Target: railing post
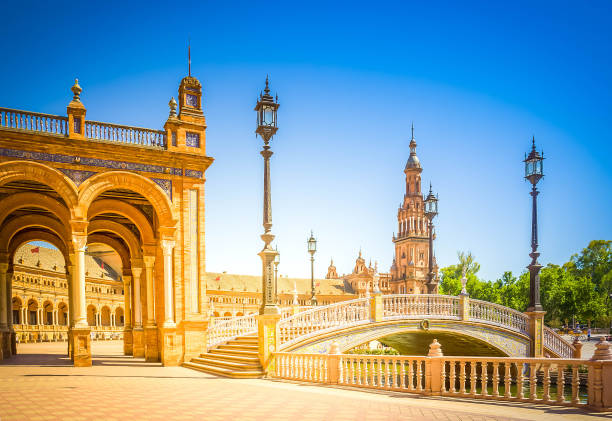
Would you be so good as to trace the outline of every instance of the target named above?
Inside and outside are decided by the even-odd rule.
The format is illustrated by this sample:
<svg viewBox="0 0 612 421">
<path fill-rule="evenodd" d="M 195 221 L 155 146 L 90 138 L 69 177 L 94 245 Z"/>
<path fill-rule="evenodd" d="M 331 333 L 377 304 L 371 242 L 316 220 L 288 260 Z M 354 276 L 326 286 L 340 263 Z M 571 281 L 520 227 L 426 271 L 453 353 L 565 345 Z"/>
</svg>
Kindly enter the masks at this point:
<svg viewBox="0 0 612 421">
<path fill-rule="evenodd" d="M 608 342 L 602 337 L 596 347 L 593 357 L 590 360 L 591 363 L 588 368 L 588 406 L 597 410 L 606 410 L 612 408 L 612 351 Z"/>
<path fill-rule="evenodd" d="M 80 95 L 82 90 L 78 83 L 78 79 L 75 79 L 75 83 L 71 89 L 74 95 L 73 99 L 67 107 L 68 121 L 67 133 L 69 138 L 83 140 L 86 138 L 85 133 L 85 123 L 86 109 L 80 99 Z"/>
<path fill-rule="evenodd" d="M 425 369 L 426 373 L 425 380 L 425 390 L 427 395 L 440 395 L 442 388 L 441 377 L 444 367 L 443 354 L 441 349 L 441 345 L 435 338 L 429 347 L 429 352 L 425 362 Z"/>
<path fill-rule="evenodd" d="M 331 346 L 329 352 L 327 356 L 327 371 L 328 369 L 327 378 L 328 379 L 327 383 L 332 384 L 338 384 L 340 375 L 340 361 L 342 354 L 339 349 L 338 343 L 334 342 Z"/>
<path fill-rule="evenodd" d="M 281 318 L 281 314 L 261 314 L 257 316 L 258 330 L 258 349 L 260 362 L 264 372 L 268 378 L 275 376 L 276 372 L 274 358 L 274 353 L 278 351 L 278 345 L 280 341 L 279 334 L 278 324 Z"/>
<path fill-rule="evenodd" d="M 381 322 L 383 319 L 383 300 L 381 292 L 375 292 L 370 298 L 370 322 Z"/>
<path fill-rule="evenodd" d="M 574 342 L 573 340 L 572 346 L 574 347 L 573 358 L 576 359 L 582 359 L 581 352 L 583 346 L 582 342 L 577 338 L 579 337 L 575 337 Z"/>
<path fill-rule="evenodd" d="M 461 293 L 459 296 L 459 312 L 460 320 L 464 321 L 468 321 L 470 319 L 469 304 L 469 294 L 465 294 Z"/>
<path fill-rule="evenodd" d="M 529 317 L 529 335 L 531 339 L 531 357 L 538 358 L 542 358 L 544 355 L 544 315 L 547 313 L 544 311 L 533 311 L 524 313 Z"/>
</svg>

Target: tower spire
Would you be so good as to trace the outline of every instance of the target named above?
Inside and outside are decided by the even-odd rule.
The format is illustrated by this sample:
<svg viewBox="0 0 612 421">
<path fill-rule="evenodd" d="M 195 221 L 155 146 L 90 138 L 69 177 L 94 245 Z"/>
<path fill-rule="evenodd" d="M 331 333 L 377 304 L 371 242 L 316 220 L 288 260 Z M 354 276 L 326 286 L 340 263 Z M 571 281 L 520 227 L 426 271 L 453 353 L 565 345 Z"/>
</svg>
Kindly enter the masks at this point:
<svg viewBox="0 0 612 421">
<path fill-rule="evenodd" d="M 191 76 L 191 64 L 190 47 L 190 40 L 189 38 L 188 45 L 188 74 L 190 78 Z"/>
</svg>

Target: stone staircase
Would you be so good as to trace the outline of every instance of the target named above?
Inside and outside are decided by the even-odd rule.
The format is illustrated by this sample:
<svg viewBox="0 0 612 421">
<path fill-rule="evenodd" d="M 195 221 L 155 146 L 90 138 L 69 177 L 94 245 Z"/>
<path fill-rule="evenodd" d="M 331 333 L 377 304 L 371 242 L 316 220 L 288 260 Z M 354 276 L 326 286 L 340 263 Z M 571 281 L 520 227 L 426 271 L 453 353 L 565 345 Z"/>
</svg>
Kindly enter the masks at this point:
<svg viewBox="0 0 612 421">
<path fill-rule="evenodd" d="M 246 336 L 242 336 L 218 346 L 206 353 L 202 354 L 188 362 L 183 363 L 183 366 L 189 368 L 208 373 L 233 378 L 258 378 L 263 377 L 264 373 L 259 360 L 258 351 L 258 339 L 256 335 L 250 335 Z"/>
</svg>

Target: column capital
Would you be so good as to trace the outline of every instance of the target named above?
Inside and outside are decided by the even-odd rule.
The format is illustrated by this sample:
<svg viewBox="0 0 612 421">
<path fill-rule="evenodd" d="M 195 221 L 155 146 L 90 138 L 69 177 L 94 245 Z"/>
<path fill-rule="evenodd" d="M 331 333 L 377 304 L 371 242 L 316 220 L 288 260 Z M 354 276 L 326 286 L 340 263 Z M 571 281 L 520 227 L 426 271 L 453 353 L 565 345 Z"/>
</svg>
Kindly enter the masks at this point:
<svg viewBox="0 0 612 421">
<path fill-rule="evenodd" d="M 155 262 L 155 256 L 153 255 L 144 255 L 143 258 L 144 264 L 146 269 L 152 268 Z"/>
<path fill-rule="evenodd" d="M 84 252 L 87 244 L 87 234 L 73 232 L 72 235 L 72 241 L 75 251 L 80 252 Z"/>
<path fill-rule="evenodd" d="M 8 271 L 9 263 L 7 262 L 0 262 L 0 273 L 6 273 Z"/>
<path fill-rule="evenodd" d="M 160 243 L 161 246 L 163 251 L 164 256 L 167 256 L 171 254 L 173 249 L 176 245 L 176 241 L 173 239 L 162 239 Z"/>
<path fill-rule="evenodd" d="M 143 268 L 141 267 L 134 267 L 134 265 L 131 269 L 132 275 L 135 278 L 140 279 L 140 276 L 142 272 Z"/>
</svg>

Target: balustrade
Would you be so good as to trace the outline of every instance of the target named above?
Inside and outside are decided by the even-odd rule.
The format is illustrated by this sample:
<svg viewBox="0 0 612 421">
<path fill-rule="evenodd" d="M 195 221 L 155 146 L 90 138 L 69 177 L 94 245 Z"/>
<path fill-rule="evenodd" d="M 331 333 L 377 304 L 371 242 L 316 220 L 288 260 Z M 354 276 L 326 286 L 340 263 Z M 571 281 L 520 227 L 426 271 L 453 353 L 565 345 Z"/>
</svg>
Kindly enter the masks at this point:
<svg viewBox="0 0 612 421">
<path fill-rule="evenodd" d="M 279 340 L 280 345 L 287 346 L 297 341 L 313 335 L 321 333 L 327 330 L 353 326 L 369 322 L 369 299 L 365 298 L 358 299 L 341 302 L 322 307 L 316 307 L 286 318 L 280 321 L 278 325 L 279 329 Z"/>
<path fill-rule="evenodd" d="M 504 327 L 529 336 L 528 327 L 528 316 L 520 312 L 500 305 L 478 300 L 470 299 L 469 302 L 469 310 L 470 320 L 484 322 Z"/>
<path fill-rule="evenodd" d="M 422 394 L 438 394 L 460 398 L 478 398 L 505 401 L 517 401 L 551 405 L 587 406 L 587 397 L 597 405 L 601 399 L 603 380 L 594 373 L 605 365 L 612 365 L 612 361 L 590 361 L 574 359 L 484 357 L 453 357 L 389 356 L 342 354 L 304 354 L 280 352 L 274 354 L 277 369 L 269 374 L 273 377 L 301 381 Z"/>
<path fill-rule="evenodd" d="M 46 133 L 65 136 L 68 135 L 68 118 L 60 116 L 47 114 L 24 111 L 0 107 L 0 127 Z"/>
<path fill-rule="evenodd" d="M 165 148 L 167 145 L 167 140 L 165 131 L 161 131 L 149 129 L 126 126 L 92 121 L 85 121 L 85 136 L 90 139 L 107 141 L 147 147 Z"/>
<path fill-rule="evenodd" d="M 421 318 L 424 316 L 435 316 L 438 318 L 451 318 L 459 319 L 459 298 L 454 296 L 437 295 L 429 294 L 398 294 L 396 295 L 387 295 L 383 296 L 383 318 L 386 320 L 413 318 Z"/>
<path fill-rule="evenodd" d="M 563 358 L 570 358 L 574 357 L 575 348 L 566 341 L 563 338 L 548 327 L 544 326 L 544 346 L 558 355 Z"/>
<path fill-rule="evenodd" d="M 257 333 L 257 314 L 244 316 L 236 317 L 216 322 L 207 330 L 207 345 L 208 349 L 227 341 L 237 337 Z"/>
</svg>

